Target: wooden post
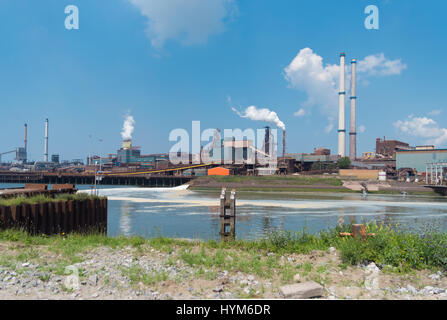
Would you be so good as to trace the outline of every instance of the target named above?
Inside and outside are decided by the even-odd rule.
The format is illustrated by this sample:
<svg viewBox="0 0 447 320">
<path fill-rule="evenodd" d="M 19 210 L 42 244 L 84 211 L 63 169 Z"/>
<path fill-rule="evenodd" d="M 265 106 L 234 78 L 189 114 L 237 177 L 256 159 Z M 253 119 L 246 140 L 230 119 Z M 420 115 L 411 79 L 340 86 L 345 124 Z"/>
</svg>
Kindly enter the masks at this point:
<svg viewBox="0 0 447 320">
<path fill-rule="evenodd" d="M 94 199 L 90 199 L 89 204 L 89 209 L 88 213 L 89 219 L 89 223 L 88 232 L 93 232 L 95 231 L 96 207 L 96 200 Z"/>
<path fill-rule="evenodd" d="M 104 201 L 104 233 L 107 234 L 108 222 L 108 199 L 106 198 L 102 201 Z"/>
<path fill-rule="evenodd" d="M 0 206 L 0 229 L 2 230 L 6 229 L 6 208 L 8 207 Z"/>
<path fill-rule="evenodd" d="M 236 192 L 234 188 L 231 192 L 230 199 L 230 216 L 235 218 L 236 216 Z"/>
<path fill-rule="evenodd" d="M 366 226 L 361 224 L 353 224 L 352 227 L 352 231 L 353 237 L 357 238 L 361 238 L 362 240 L 366 240 Z"/>
<path fill-rule="evenodd" d="M 235 231 L 236 209 L 236 192 L 233 188 L 229 197 L 228 197 L 226 193 L 226 189 L 224 187 L 220 196 L 220 234 L 222 240 L 235 239 Z M 229 230 L 226 229 L 229 228 Z"/>
<path fill-rule="evenodd" d="M 225 212 L 226 196 L 226 188 L 223 188 L 221 192 L 220 199 L 220 217 L 225 216 Z"/>
<path fill-rule="evenodd" d="M 62 201 L 61 204 L 61 218 L 62 232 L 65 234 L 69 233 L 68 232 L 68 205 L 67 201 Z"/>
<path fill-rule="evenodd" d="M 48 224 L 47 214 L 48 210 L 47 209 L 47 203 L 40 203 L 39 206 L 39 221 L 37 231 L 38 234 L 45 234 L 46 230 L 47 222 Z"/>
<path fill-rule="evenodd" d="M 11 211 L 11 220 L 10 227 L 13 228 L 21 228 L 21 211 L 20 213 L 21 206 L 16 206 L 16 205 L 10 207 Z"/>
<path fill-rule="evenodd" d="M 48 218 L 48 223 L 47 230 L 47 234 L 50 235 L 54 234 L 54 204 L 53 202 L 49 202 L 48 204 L 47 202 Z"/>
<path fill-rule="evenodd" d="M 61 202 L 59 201 L 53 203 L 53 207 L 54 223 L 54 233 L 56 234 L 60 234 L 61 232 Z"/>
<path fill-rule="evenodd" d="M 99 225 L 101 234 L 102 233 L 104 233 L 105 225 L 105 199 L 100 199 L 99 202 L 100 211 L 99 209 L 100 215 L 100 220 Z"/>
<path fill-rule="evenodd" d="M 26 204 L 22 204 L 21 207 L 21 220 L 23 225 L 22 226 L 26 232 L 31 233 L 30 222 L 31 221 L 30 216 L 30 205 Z"/>
<path fill-rule="evenodd" d="M 73 204 L 73 200 L 68 200 L 67 203 L 67 223 L 68 221 L 67 228 L 67 233 L 71 233 L 74 229 L 73 230 L 74 222 L 74 217 Z"/>
<path fill-rule="evenodd" d="M 31 213 L 30 222 L 30 226 L 31 232 L 34 236 L 35 235 L 38 233 L 39 219 L 39 205 L 37 204 L 31 204 L 30 207 Z"/>
<path fill-rule="evenodd" d="M 73 201 L 73 221 L 74 225 L 73 227 L 73 231 L 78 232 L 80 232 L 82 228 L 81 225 L 81 212 L 79 209 L 79 201 L 75 200 L 77 201 Z"/>
<path fill-rule="evenodd" d="M 85 233 L 86 233 L 89 225 L 88 220 L 89 207 L 88 206 L 88 200 L 84 200 L 82 201 L 81 202 L 81 216 L 83 221 L 82 228 L 82 232 Z"/>
</svg>

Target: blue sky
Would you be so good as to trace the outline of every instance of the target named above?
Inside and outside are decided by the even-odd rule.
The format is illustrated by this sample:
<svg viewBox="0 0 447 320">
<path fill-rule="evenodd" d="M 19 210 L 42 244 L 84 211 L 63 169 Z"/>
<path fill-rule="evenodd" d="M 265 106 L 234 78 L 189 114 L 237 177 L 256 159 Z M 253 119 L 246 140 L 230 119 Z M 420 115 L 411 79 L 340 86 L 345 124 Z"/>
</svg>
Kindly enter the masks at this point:
<svg viewBox="0 0 447 320">
<path fill-rule="evenodd" d="M 201 120 L 201 128 L 261 128 L 269 123 L 240 117 L 230 107 L 237 108 L 242 114 L 249 105 L 274 111 L 287 128 L 287 152 L 312 152 L 314 147 L 327 147 L 337 153 L 337 103 L 331 105 L 332 93 L 323 86 L 336 83 L 333 89 L 338 91 L 337 76 L 333 69 L 339 62 L 339 53 L 345 51 L 348 63 L 353 58 L 363 62 L 363 72 L 359 72 L 357 122 L 362 129 L 358 136 L 358 153 L 374 150 L 377 136 L 402 140 L 414 145 L 434 143 L 439 147 L 447 147 L 446 53 L 447 3 L 441 0 L 417 1 L 393 0 L 286 1 L 248 0 L 40 0 L 1 0 L 0 5 L 0 144 L 0 153 L 23 145 L 23 124 L 28 123 L 28 159 L 43 160 L 44 118 L 50 119 L 50 154 L 60 154 L 61 159 L 85 158 L 90 153 L 114 153 L 120 146 L 124 117 L 128 112 L 135 118 L 134 144 L 141 146 L 144 153 L 168 152 L 174 143 L 168 141 L 170 131 L 178 127 L 191 131 L 191 121 Z M 379 7 L 380 30 L 368 30 L 364 27 L 365 7 L 371 3 Z M 79 30 L 65 30 L 65 7 L 72 4 L 79 8 Z M 286 69 L 297 57 L 305 63 L 321 61 L 321 65 L 306 65 L 287 74 Z M 315 74 L 329 77 L 327 83 L 312 82 L 308 77 Z M 346 107 L 346 126 L 349 130 L 349 98 Z"/>
</svg>

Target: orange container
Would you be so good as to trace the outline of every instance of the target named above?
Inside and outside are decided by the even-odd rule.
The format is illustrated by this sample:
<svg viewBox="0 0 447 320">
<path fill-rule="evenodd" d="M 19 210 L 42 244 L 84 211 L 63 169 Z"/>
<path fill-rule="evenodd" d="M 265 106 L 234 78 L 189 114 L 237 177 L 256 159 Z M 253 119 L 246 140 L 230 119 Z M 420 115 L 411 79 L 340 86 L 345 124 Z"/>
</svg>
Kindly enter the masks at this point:
<svg viewBox="0 0 447 320">
<path fill-rule="evenodd" d="M 208 173 L 209 177 L 211 175 L 228 176 L 230 175 L 230 170 L 225 168 L 219 167 L 215 167 L 217 168 L 208 169 Z"/>
</svg>

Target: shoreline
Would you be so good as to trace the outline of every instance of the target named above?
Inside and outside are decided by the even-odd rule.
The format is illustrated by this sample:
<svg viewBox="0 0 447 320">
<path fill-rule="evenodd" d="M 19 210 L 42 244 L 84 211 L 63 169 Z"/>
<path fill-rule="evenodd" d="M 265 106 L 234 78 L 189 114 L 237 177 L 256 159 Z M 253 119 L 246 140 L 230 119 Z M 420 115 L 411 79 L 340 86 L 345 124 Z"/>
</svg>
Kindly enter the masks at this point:
<svg viewBox="0 0 447 320">
<path fill-rule="evenodd" d="M 191 181 L 188 189 L 194 191 L 213 191 L 220 192 L 221 188 L 234 189 L 241 192 L 255 192 L 262 191 L 266 192 L 291 193 L 330 193 L 349 194 L 362 193 L 362 189 L 361 184 L 367 185 L 368 193 L 374 195 L 386 194 L 399 195 L 404 192 L 408 195 L 421 195 L 439 197 L 443 196 L 418 184 L 412 183 L 406 183 L 391 181 L 385 182 L 362 180 L 343 179 L 337 176 L 333 177 L 319 176 L 315 177 L 299 176 L 228 176 L 224 177 L 214 176 L 203 176 Z"/>
<path fill-rule="evenodd" d="M 185 239 L 126 237 L 110 237 L 98 235 L 76 235 L 44 237 L 27 235 L 18 231 L 0 231 L 0 299 L 27 299 L 76 300 L 80 299 L 105 300 L 130 299 L 134 300 L 209 299 L 282 299 L 281 286 L 310 281 L 316 282 L 323 287 L 323 294 L 316 299 L 378 299 L 447 300 L 447 268 L 432 266 L 415 262 L 403 251 L 395 251 L 403 256 L 398 260 L 386 261 L 377 256 L 375 263 L 362 254 L 361 246 L 374 246 L 374 241 L 368 239 L 366 244 L 353 239 L 335 237 L 336 233 L 313 236 L 301 233 L 277 235 L 263 241 L 238 241 L 222 242 Z M 375 229 L 380 236 L 391 238 L 385 244 L 385 250 L 395 250 L 394 237 L 399 235 Z M 66 286 L 73 270 L 77 272 L 79 286 L 74 288 Z M 399 246 L 406 243 L 406 238 L 397 238 Z M 442 241 L 446 241 L 446 235 L 442 234 Z M 371 225 L 367 228 L 377 228 Z"/>
</svg>

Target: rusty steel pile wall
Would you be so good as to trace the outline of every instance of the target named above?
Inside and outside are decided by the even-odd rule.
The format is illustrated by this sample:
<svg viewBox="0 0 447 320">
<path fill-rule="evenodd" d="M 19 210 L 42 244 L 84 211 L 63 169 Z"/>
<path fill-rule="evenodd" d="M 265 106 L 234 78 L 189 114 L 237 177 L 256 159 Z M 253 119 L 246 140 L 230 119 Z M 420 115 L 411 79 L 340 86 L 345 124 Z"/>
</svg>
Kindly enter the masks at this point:
<svg viewBox="0 0 447 320">
<path fill-rule="evenodd" d="M 51 202 L 36 204 L 25 204 L 14 206 L 0 206 L 0 230 L 13 228 L 22 229 L 30 234 L 35 235 L 43 234 L 48 235 L 74 233 L 107 233 L 107 199 L 89 199 L 85 200 L 74 200 Z"/>
</svg>

